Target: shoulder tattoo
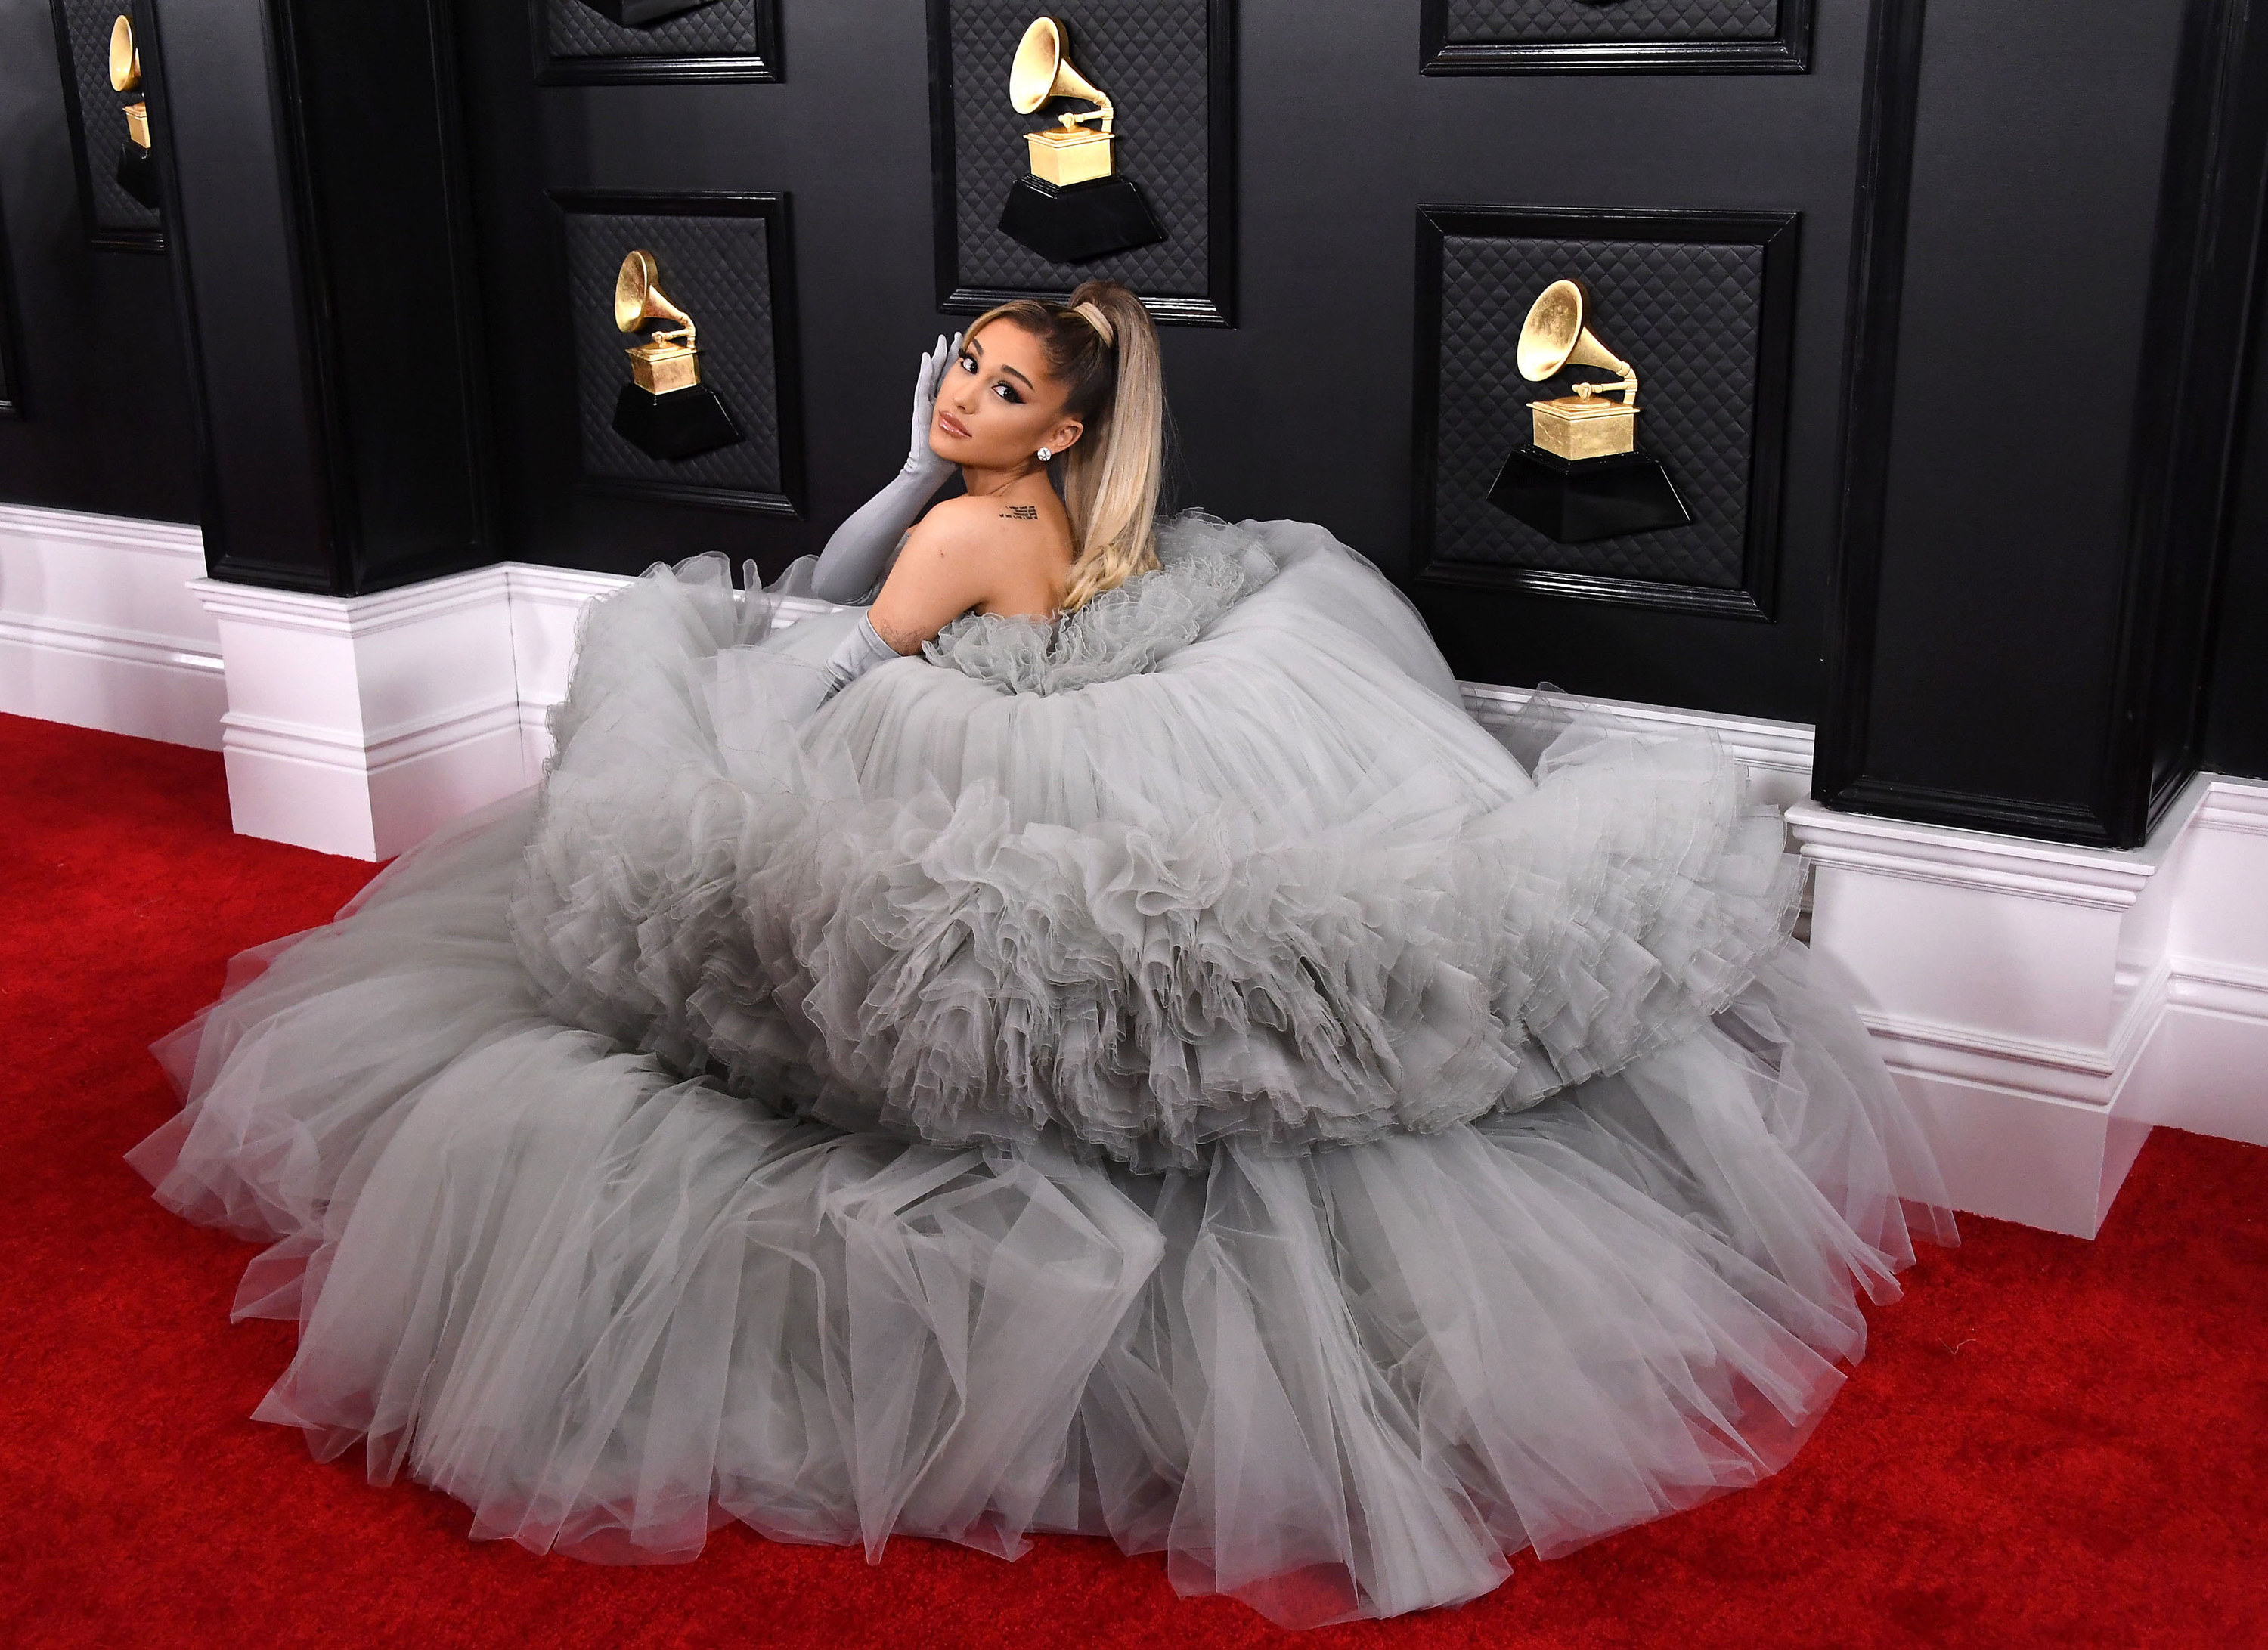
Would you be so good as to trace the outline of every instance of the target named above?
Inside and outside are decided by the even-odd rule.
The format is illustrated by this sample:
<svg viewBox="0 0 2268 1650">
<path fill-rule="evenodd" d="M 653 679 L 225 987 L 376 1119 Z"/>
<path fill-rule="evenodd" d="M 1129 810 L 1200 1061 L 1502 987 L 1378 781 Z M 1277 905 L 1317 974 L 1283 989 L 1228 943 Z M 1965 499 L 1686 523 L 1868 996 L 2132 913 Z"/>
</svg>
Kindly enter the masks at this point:
<svg viewBox="0 0 2268 1650">
<path fill-rule="evenodd" d="M 1000 519 L 1024 520 L 1037 520 L 1039 513 L 1036 506 L 1026 505 L 1012 505 L 999 512 Z"/>
</svg>

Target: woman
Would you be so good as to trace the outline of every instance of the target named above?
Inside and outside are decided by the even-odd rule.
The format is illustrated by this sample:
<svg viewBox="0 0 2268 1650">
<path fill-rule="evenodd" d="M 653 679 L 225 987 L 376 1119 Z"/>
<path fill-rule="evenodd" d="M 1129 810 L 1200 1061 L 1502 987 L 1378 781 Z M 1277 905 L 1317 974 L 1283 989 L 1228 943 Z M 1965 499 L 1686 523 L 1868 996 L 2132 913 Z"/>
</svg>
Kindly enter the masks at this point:
<svg viewBox="0 0 2268 1650">
<path fill-rule="evenodd" d="M 1131 293 L 1091 282 L 1067 306 L 1011 304 L 923 362 L 908 468 L 779 587 L 860 598 L 954 463 L 968 487 L 914 527 L 870 606 L 778 629 L 714 557 L 657 568 L 590 612 L 544 785 L 404 855 L 334 925 L 256 953 L 208 1015 L 161 1045 L 188 1104 L 133 1155 L 169 1207 L 264 1240 L 236 1309 L 300 1320 L 298 1353 L 257 1414 L 304 1427 L 319 1456 L 362 1445 L 374 1481 L 404 1470 L 472 1505 L 475 1533 L 614 1561 L 688 1559 L 726 1517 L 783 1540 L 883 1543 L 902 1530 L 1017 1555 L 1031 1529 L 1087 1530 L 1167 1558 L 1178 1589 L 1230 1592 L 1291 1625 L 1410 1610 L 1485 1594 L 1523 1545 L 1548 1556 L 1769 1473 L 1790 1456 L 1865 1344 L 1855 1291 L 1891 1297 L 1912 1209 L 1949 1241 L 1942 1187 L 1852 1012 L 1808 983 L 1780 827 L 1707 741 L 1646 744 L 1562 715 L 1498 740 L 1472 720 L 1412 608 L 1359 556 L 1300 523 L 1154 522 L 1163 412 L 1154 333 Z"/>
</svg>

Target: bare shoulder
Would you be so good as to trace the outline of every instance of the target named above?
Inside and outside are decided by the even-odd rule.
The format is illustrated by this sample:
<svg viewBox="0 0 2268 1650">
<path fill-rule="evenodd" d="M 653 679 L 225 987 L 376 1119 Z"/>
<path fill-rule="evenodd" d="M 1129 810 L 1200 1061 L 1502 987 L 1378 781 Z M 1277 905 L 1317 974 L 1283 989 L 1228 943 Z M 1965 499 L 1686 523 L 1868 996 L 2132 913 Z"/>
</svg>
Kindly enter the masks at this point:
<svg viewBox="0 0 2268 1650">
<path fill-rule="evenodd" d="M 915 542 L 976 541 L 989 535 L 990 523 L 997 513 L 993 500 L 965 494 L 933 505 L 913 529 Z"/>
<path fill-rule="evenodd" d="M 914 528 L 907 549 L 954 557 L 1020 559 L 1035 549 L 1044 549 L 1050 537 L 1050 512 L 1042 505 L 992 497 L 963 495 L 936 505 Z"/>
<path fill-rule="evenodd" d="M 908 644 L 932 637 L 953 618 L 970 610 L 1044 615 L 1057 605 L 1069 557 L 1068 527 L 1060 504 L 1050 497 L 1018 498 L 993 495 L 951 498 L 933 507 L 916 527 L 874 605 L 871 622 L 900 652 L 911 651 Z"/>
</svg>

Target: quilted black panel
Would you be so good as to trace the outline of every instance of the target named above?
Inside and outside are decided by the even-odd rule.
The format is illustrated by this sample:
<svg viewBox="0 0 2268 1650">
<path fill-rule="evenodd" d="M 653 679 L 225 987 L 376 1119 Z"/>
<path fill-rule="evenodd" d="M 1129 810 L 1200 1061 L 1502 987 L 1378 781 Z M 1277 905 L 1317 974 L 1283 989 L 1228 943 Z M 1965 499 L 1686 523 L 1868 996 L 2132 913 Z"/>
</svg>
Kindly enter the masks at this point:
<svg viewBox="0 0 2268 1650">
<path fill-rule="evenodd" d="M 121 150 L 129 143 L 122 107 L 136 95 L 114 92 L 108 78 L 108 42 L 116 17 L 129 10 L 123 0 L 55 0 L 68 38 L 70 62 L 63 67 L 73 78 L 91 189 L 93 229 L 152 230 L 160 225 L 160 214 L 127 194 L 115 181 L 115 166 Z M 145 55 L 145 74 L 153 67 Z"/>
<path fill-rule="evenodd" d="M 1433 553 L 1436 559 L 1731 589 L 1742 584 L 1762 316 L 1764 250 L 1760 246 L 1451 235 L 1444 237 Z M 1530 401 L 1566 393 L 1572 381 L 1610 379 L 1602 369 L 1578 368 L 1538 387 L 1520 376 L 1515 342 L 1532 301 L 1549 282 L 1569 276 L 1584 280 L 1593 296 L 1592 327 L 1607 347 L 1634 365 L 1640 382 L 1638 445 L 1664 462 L 1695 519 L 1689 526 L 1578 545 L 1561 545 L 1488 504 L 1485 496 L 1509 450 L 1530 440 Z"/>
<path fill-rule="evenodd" d="M 1091 276 L 1118 279 L 1145 296 L 1207 297 L 1210 197 L 1208 48 L 1209 0 L 1068 0 L 1043 8 L 1032 0 L 954 0 L 948 9 L 955 106 L 953 110 L 959 286 L 1059 292 Z M 1029 169 L 1024 133 L 1054 123 L 1060 110 L 1088 108 L 1083 102 L 1050 105 L 1031 116 L 1018 115 L 1007 99 L 1007 75 L 1015 48 L 1034 18 L 1045 12 L 1069 25 L 1073 66 L 1113 99 L 1117 113 L 1115 163 L 1117 172 L 1135 182 L 1167 232 L 1165 241 L 1076 265 L 1054 264 L 1000 232 L 997 227 L 1008 188 Z"/>
<path fill-rule="evenodd" d="M 582 0 L 542 0 L 546 44 L 551 57 L 565 59 L 613 58 L 644 56 L 696 57 L 748 56 L 758 52 L 756 6 L 772 0 L 717 0 L 644 26 L 625 26 L 615 24 Z"/>
<path fill-rule="evenodd" d="M 1445 0 L 1444 42 L 1450 45 L 1576 41 L 1771 40 L 1778 35 L 1780 0 L 1610 0 L 1602 5 L 1584 0 Z"/>
<path fill-rule="evenodd" d="M 759 217 L 569 212 L 565 216 L 569 294 L 574 332 L 583 473 L 591 478 L 660 482 L 767 494 L 782 492 L 774 319 L 769 269 L 768 222 Z M 717 392 L 745 438 L 740 444 L 675 462 L 653 459 L 617 435 L 611 426 L 615 402 L 630 371 L 623 351 L 638 341 L 616 330 L 612 317 L 613 291 L 621 261 L 632 248 L 645 248 L 656 257 L 660 289 L 696 322 L 703 382 Z"/>
</svg>

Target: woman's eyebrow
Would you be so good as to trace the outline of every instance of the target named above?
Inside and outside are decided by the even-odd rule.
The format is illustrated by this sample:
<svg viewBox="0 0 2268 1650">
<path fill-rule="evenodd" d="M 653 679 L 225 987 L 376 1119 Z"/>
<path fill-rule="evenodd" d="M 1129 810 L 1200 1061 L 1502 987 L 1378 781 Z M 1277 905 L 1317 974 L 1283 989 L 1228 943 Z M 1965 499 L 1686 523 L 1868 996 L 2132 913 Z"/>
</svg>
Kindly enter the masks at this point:
<svg viewBox="0 0 2268 1650">
<path fill-rule="evenodd" d="M 1012 375 L 1022 382 L 1027 389 L 1034 387 L 1030 379 L 1012 365 L 1005 364 L 998 370 L 1005 374 Z"/>
</svg>

